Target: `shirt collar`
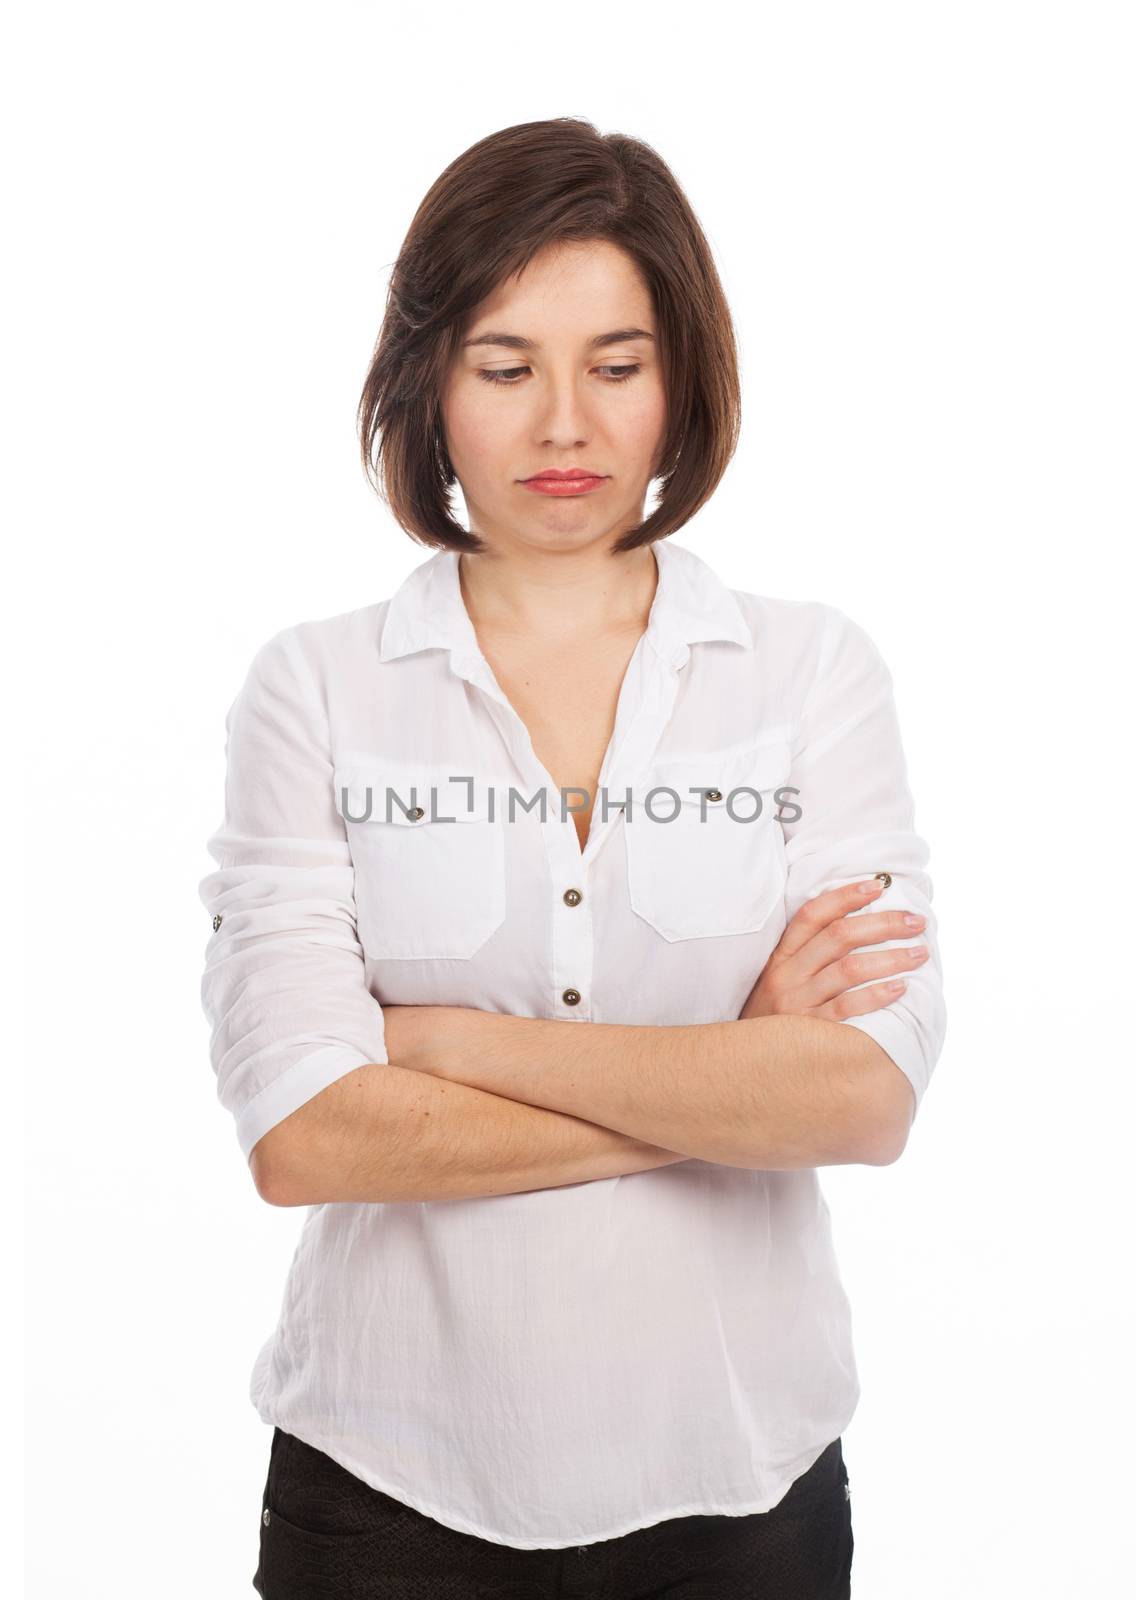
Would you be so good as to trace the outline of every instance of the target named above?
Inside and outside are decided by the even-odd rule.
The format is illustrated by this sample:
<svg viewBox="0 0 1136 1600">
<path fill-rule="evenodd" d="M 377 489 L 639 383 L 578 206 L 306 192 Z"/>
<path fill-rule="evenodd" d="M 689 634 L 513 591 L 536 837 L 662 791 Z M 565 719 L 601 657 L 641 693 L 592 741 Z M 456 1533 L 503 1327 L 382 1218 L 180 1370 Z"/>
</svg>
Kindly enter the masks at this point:
<svg viewBox="0 0 1136 1600">
<path fill-rule="evenodd" d="M 652 545 L 658 569 L 658 583 L 648 620 L 647 637 L 664 661 L 677 669 L 689 659 L 689 645 L 699 642 L 726 641 L 753 648 L 753 636 L 735 596 L 705 561 L 688 549 L 663 538 Z M 482 654 L 460 590 L 458 551 L 440 550 L 412 571 L 390 599 L 380 639 L 380 659 L 385 662 L 430 648 L 447 648 L 462 660 L 477 660 Z"/>
</svg>

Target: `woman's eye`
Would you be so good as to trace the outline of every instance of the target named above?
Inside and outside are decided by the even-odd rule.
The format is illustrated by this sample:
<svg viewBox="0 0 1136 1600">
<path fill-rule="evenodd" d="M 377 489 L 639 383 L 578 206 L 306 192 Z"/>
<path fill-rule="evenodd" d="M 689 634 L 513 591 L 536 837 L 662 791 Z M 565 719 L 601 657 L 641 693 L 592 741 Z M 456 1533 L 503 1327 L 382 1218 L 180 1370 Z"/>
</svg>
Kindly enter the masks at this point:
<svg viewBox="0 0 1136 1600">
<path fill-rule="evenodd" d="M 519 377 L 531 369 L 524 366 L 507 369 L 478 369 L 478 376 L 486 382 L 514 386 Z M 604 381 L 610 383 L 624 383 L 634 377 L 642 369 L 638 363 L 625 365 L 601 367 L 595 370 L 604 374 L 612 374 L 616 376 L 605 376 Z"/>
</svg>

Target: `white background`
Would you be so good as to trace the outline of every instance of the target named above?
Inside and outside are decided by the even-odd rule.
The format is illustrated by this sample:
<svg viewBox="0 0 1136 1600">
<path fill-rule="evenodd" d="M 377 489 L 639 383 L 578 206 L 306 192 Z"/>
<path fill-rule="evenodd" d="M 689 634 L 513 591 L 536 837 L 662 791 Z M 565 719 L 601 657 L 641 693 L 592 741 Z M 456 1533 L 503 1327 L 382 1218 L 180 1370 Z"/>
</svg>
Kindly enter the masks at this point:
<svg viewBox="0 0 1136 1600">
<path fill-rule="evenodd" d="M 23 916 L 6 930 L 28 958 L 28 1036 L 9 1065 L 10 1107 L 27 1095 L 28 1596 L 250 1597 L 270 1436 L 246 1397 L 252 1360 L 273 1325 L 302 1214 L 260 1202 L 214 1090 L 197 990 L 209 929 L 196 893 L 222 803 L 224 716 L 257 647 L 281 627 L 384 599 L 427 552 L 395 526 L 362 477 L 353 420 L 392 264 L 417 203 L 446 163 L 489 131 L 568 113 L 646 139 L 671 165 L 711 238 L 742 347 L 745 420 L 739 452 L 711 504 L 677 536 L 737 589 L 834 603 L 868 628 L 894 675 L 920 831 L 930 840 L 950 1015 L 947 1043 L 904 1157 L 892 1168 L 828 1168 L 822 1175 L 853 1313 L 863 1399 L 844 1440 L 855 1526 L 854 1592 L 870 1600 L 1119 1594 L 1132 1567 L 1121 1533 L 1132 1512 L 1131 1132 L 1132 829 L 1129 819 L 1134 418 L 1132 41 L 1127 6 L 999 3 L 535 8 L 525 5 L 238 4 L 37 5 L 16 18 L 7 53 L 8 288 L 9 687 L 28 724 L 18 783 L 31 805 L 18 837 L 30 868 Z"/>
</svg>

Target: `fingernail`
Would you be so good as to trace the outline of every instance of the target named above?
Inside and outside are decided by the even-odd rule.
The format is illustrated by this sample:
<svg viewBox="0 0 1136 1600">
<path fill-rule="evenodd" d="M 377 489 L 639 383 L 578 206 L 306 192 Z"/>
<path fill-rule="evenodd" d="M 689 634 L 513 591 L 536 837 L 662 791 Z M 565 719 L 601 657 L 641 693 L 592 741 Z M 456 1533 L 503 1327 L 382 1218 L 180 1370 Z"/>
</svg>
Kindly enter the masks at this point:
<svg viewBox="0 0 1136 1600">
<path fill-rule="evenodd" d="M 894 980 L 887 983 L 885 986 L 886 991 L 892 993 L 898 993 L 906 987 L 905 980 Z"/>
<path fill-rule="evenodd" d="M 858 886 L 859 891 L 863 894 L 867 894 L 878 891 L 883 886 L 879 880 L 874 879 L 861 882 Z"/>
<path fill-rule="evenodd" d="M 925 919 L 922 915 L 910 913 L 906 913 L 903 920 L 906 927 L 913 929 L 920 929 L 924 924 Z"/>
</svg>

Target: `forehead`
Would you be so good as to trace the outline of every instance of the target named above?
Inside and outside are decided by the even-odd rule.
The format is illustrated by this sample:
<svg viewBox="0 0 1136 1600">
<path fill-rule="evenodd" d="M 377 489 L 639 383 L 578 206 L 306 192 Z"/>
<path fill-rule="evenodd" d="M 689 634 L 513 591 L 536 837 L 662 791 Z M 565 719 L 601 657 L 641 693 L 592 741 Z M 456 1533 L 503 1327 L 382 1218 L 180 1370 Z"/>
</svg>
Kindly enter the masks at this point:
<svg viewBox="0 0 1136 1600">
<path fill-rule="evenodd" d="M 544 247 L 522 271 L 503 280 L 476 308 L 467 323 L 468 336 L 492 325 L 539 341 L 543 331 L 572 330 L 589 336 L 604 329 L 632 323 L 651 332 L 653 328 L 653 308 L 649 289 L 631 255 L 606 240 L 581 242 L 573 241 Z"/>
</svg>

